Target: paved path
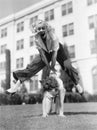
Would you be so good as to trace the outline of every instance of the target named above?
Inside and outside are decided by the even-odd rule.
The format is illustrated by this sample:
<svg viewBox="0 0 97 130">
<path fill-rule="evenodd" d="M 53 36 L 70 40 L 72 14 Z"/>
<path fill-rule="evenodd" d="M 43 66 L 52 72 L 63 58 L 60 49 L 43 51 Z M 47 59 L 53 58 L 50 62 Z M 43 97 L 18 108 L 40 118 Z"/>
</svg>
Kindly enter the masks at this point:
<svg viewBox="0 0 97 130">
<path fill-rule="evenodd" d="M 65 118 L 59 117 L 58 116 L 53 114 L 46 118 L 43 118 L 42 116 L 42 112 L 41 105 L 38 104 L 34 105 L 26 105 L 4 106 L 0 106 L 0 130 L 97 130 L 97 103 L 81 103 L 77 104 L 75 103 L 67 104 L 68 103 L 64 104 L 64 113 L 66 116 Z"/>
</svg>

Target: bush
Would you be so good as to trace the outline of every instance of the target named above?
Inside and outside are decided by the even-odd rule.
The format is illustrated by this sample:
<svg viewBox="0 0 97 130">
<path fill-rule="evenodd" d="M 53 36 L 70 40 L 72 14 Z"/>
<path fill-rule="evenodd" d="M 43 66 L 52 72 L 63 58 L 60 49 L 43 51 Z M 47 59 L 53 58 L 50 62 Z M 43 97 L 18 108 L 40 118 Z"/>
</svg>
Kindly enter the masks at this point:
<svg viewBox="0 0 97 130">
<path fill-rule="evenodd" d="M 29 104 L 30 97 L 29 97 L 28 93 L 25 93 L 22 97 L 22 102 L 26 104 Z"/>
<path fill-rule="evenodd" d="M 28 104 L 42 103 L 43 95 L 41 94 L 27 94 L 29 93 L 22 94 L 18 94 L 18 93 L 13 95 L 9 95 L 4 93 L 0 93 L 0 105 L 19 105 L 23 103 Z M 89 93 L 85 92 L 84 93 L 82 96 L 78 93 L 67 92 L 66 95 L 65 99 L 64 97 L 64 102 L 72 103 L 79 102 L 97 102 L 97 94 L 91 95 Z"/>
<path fill-rule="evenodd" d="M 42 97 L 44 97 L 40 94 L 33 94 L 23 93 L 25 94 L 21 93 L 23 94 L 17 93 L 13 95 L 9 95 L 4 93 L 0 93 L 0 105 L 19 105 L 23 103 L 28 104 L 42 103 Z"/>
<path fill-rule="evenodd" d="M 84 94 L 82 96 L 78 93 L 67 92 L 66 95 L 65 100 L 64 98 L 64 102 L 97 102 L 97 94 L 94 94 L 92 95 L 87 92 L 84 92 Z"/>
<path fill-rule="evenodd" d="M 36 100 L 37 103 L 42 103 L 43 96 L 41 95 L 43 94 L 38 94 L 34 96 Z"/>
<path fill-rule="evenodd" d="M 97 94 L 93 94 L 95 95 L 90 95 L 88 98 L 88 102 L 97 102 Z"/>
<path fill-rule="evenodd" d="M 36 102 L 35 95 L 33 94 L 29 94 L 29 104 L 35 104 Z"/>
<path fill-rule="evenodd" d="M 83 96 L 88 103 L 89 99 L 91 96 L 88 92 L 84 92 Z"/>
<path fill-rule="evenodd" d="M 13 95 L 8 95 L 4 93 L 3 93 L 1 94 L 0 95 L 0 105 L 12 105 L 21 104 L 22 103 L 21 96 L 17 94 Z"/>
<path fill-rule="evenodd" d="M 0 105 L 4 105 L 9 104 L 8 102 L 8 98 L 6 94 L 0 93 Z"/>
<path fill-rule="evenodd" d="M 1 82 L 1 86 L 5 91 L 6 89 L 6 81 L 4 80 L 2 81 Z"/>
<path fill-rule="evenodd" d="M 18 103 L 18 105 L 22 104 L 21 96 L 19 94 L 15 94 L 11 96 L 10 95 L 10 100 L 9 104 L 12 105 L 17 105 Z"/>
<path fill-rule="evenodd" d="M 67 92 L 66 95 L 65 100 L 64 98 L 64 102 L 74 103 L 75 102 L 86 102 L 86 100 L 84 96 L 82 94 L 82 96 L 78 93 Z"/>
</svg>

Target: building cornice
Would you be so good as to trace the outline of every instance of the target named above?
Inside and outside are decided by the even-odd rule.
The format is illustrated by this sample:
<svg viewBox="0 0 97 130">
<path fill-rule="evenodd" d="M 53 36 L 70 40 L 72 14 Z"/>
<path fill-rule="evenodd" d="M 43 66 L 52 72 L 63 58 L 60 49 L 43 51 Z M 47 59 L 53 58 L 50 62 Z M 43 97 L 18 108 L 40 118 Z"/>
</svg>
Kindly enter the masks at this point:
<svg viewBox="0 0 97 130">
<path fill-rule="evenodd" d="M 18 21 L 17 20 L 22 18 L 26 16 L 28 16 L 36 12 L 37 12 L 42 9 L 54 4 L 57 2 L 60 2 L 62 0 L 52 0 L 54 1 L 51 0 L 47 1 L 49 0 L 44 0 L 36 4 L 22 10 L 18 12 L 8 16 L 0 20 L 0 26 L 2 26 L 14 21 Z"/>
</svg>

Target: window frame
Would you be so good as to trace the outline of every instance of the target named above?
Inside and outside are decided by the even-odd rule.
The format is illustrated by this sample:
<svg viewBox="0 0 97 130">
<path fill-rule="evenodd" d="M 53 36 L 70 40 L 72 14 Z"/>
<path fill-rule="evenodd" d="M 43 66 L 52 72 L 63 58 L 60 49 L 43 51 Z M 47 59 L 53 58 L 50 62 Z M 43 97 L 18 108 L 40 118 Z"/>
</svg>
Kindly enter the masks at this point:
<svg viewBox="0 0 97 130">
<path fill-rule="evenodd" d="M 75 45 L 71 45 L 68 47 L 69 55 L 70 53 L 70 58 L 73 58 L 71 59 L 75 58 Z"/>
<path fill-rule="evenodd" d="M 0 54 L 4 54 L 7 47 L 7 44 L 4 44 L 0 46 Z"/>
<path fill-rule="evenodd" d="M 54 9 L 49 9 L 51 10 L 45 11 L 44 16 L 45 21 L 49 21 L 54 20 Z"/>
<path fill-rule="evenodd" d="M 16 67 L 17 69 L 22 68 L 23 68 L 24 64 L 24 58 L 22 56 L 21 58 L 17 58 L 16 61 Z"/>
<path fill-rule="evenodd" d="M 92 15 L 88 17 L 89 29 L 93 29 L 95 26 L 95 17 L 96 16 Z"/>
<path fill-rule="evenodd" d="M 69 35 L 73 35 L 74 33 L 74 23 L 70 23 L 69 25 L 68 23 L 68 27 Z"/>
<path fill-rule="evenodd" d="M 24 21 L 17 23 L 17 30 L 16 28 L 17 32 L 18 33 L 24 31 Z"/>
<path fill-rule="evenodd" d="M 73 11 L 73 5 L 72 1 L 71 1 L 67 3 L 68 10 L 68 14 L 72 13 Z"/>
<path fill-rule="evenodd" d="M 68 35 L 68 29 L 67 24 L 62 26 L 62 31 L 63 37 L 69 36 Z"/>
<path fill-rule="evenodd" d="M 95 40 L 90 40 L 90 46 L 91 56 L 93 54 L 97 54 L 97 46 Z"/>
<path fill-rule="evenodd" d="M 3 28 L 2 30 L 1 28 L 1 38 L 7 37 L 7 28 Z"/>
<path fill-rule="evenodd" d="M 24 49 L 24 39 L 19 39 L 21 40 L 17 40 L 16 45 L 16 50 L 20 50 Z"/>
</svg>

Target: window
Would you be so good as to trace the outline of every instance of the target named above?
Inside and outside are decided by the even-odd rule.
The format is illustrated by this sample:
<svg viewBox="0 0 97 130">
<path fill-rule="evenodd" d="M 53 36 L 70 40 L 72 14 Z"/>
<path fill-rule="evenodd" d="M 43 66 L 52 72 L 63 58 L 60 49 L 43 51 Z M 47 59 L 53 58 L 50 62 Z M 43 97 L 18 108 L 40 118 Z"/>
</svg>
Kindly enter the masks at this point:
<svg viewBox="0 0 97 130">
<path fill-rule="evenodd" d="M 33 46 L 35 41 L 34 36 L 30 36 L 30 46 Z"/>
<path fill-rule="evenodd" d="M 47 12 L 49 11 L 45 12 L 45 21 L 49 21 L 49 12 Z"/>
<path fill-rule="evenodd" d="M 21 22 L 17 24 L 17 32 L 20 32 L 24 30 L 24 22 Z"/>
<path fill-rule="evenodd" d="M 5 28 L 1 30 L 1 38 L 8 36 L 7 35 L 7 28 Z"/>
<path fill-rule="evenodd" d="M 96 93 L 97 93 L 97 66 L 94 66 L 92 69 L 92 73 L 93 85 L 93 92 Z"/>
<path fill-rule="evenodd" d="M 16 68 L 19 68 L 19 59 L 16 59 Z"/>
<path fill-rule="evenodd" d="M 38 79 L 35 79 L 35 88 L 37 91 L 38 87 Z"/>
<path fill-rule="evenodd" d="M 96 46 L 97 44 L 97 27 L 95 27 L 95 33 L 94 31 L 95 35 L 94 34 L 95 41 Z"/>
<path fill-rule="evenodd" d="M 63 5 L 62 6 L 62 16 L 66 15 L 66 4 L 65 4 Z"/>
<path fill-rule="evenodd" d="M 2 45 L 1 44 L 0 50 L 0 54 L 4 54 L 6 49 L 7 44 L 6 46 L 6 44 Z"/>
<path fill-rule="evenodd" d="M 24 39 L 20 39 L 22 40 L 18 40 L 16 46 L 16 50 L 20 50 L 24 48 Z"/>
<path fill-rule="evenodd" d="M 87 0 L 87 4 L 90 5 L 94 4 L 93 3 L 93 0 Z"/>
<path fill-rule="evenodd" d="M 88 17 L 89 24 L 89 28 L 92 29 L 94 28 L 95 18 L 94 20 L 94 15 Z"/>
<path fill-rule="evenodd" d="M 50 10 L 50 20 L 53 20 L 54 18 L 54 10 L 52 10 L 54 9 Z"/>
<path fill-rule="evenodd" d="M 95 27 L 97 27 L 97 13 L 95 16 Z"/>
<path fill-rule="evenodd" d="M 50 10 L 45 12 L 45 21 L 49 21 L 54 19 L 54 9 L 52 9 Z"/>
<path fill-rule="evenodd" d="M 63 33 L 63 37 L 66 37 L 67 35 L 67 25 L 65 25 L 62 27 Z"/>
<path fill-rule="evenodd" d="M 69 30 L 68 28 L 69 32 L 69 35 L 73 35 L 74 33 L 74 24 L 72 23 L 69 24 Z"/>
<path fill-rule="evenodd" d="M 30 83 L 30 91 L 33 91 L 34 83 L 34 82 L 31 78 Z"/>
<path fill-rule="evenodd" d="M 30 81 L 30 91 L 37 91 L 38 89 L 38 76 L 37 75 L 33 77 Z"/>
<path fill-rule="evenodd" d="M 37 22 L 38 16 L 33 16 L 35 17 L 30 18 L 30 24 L 34 23 L 36 20 Z"/>
<path fill-rule="evenodd" d="M 68 24 L 67 24 L 62 27 L 63 35 L 63 37 L 65 37 L 69 35 L 73 35 L 74 33 L 74 24 L 72 23 Z"/>
<path fill-rule="evenodd" d="M 97 3 L 97 0 L 87 0 L 87 5 L 91 5 Z"/>
<path fill-rule="evenodd" d="M 31 55 L 30 58 L 30 63 L 33 61 L 34 55 Z"/>
<path fill-rule="evenodd" d="M 97 46 L 95 42 L 95 40 L 91 40 L 90 43 L 91 54 L 97 54 Z"/>
<path fill-rule="evenodd" d="M 68 47 L 68 48 L 70 56 L 70 58 L 75 58 L 75 46 L 73 45 L 71 46 Z"/>
<path fill-rule="evenodd" d="M 16 68 L 22 68 L 24 63 L 24 58 L 20 58 L 16 59 Z"/>
<path fill-rule="evenodd" d="M 92 28 L 97 27 L 97 14 L 93 15 L 92 15 L 88 17 L 89 27 L 89 29 L 94 29 Z"/>
<path fill-rule="evenodd" d="M 0 70 L 4 70 L 6 65 L 5 62 L 0 62 Z"/>
<path fill-rule="evenodd" d="M 68 14 L 73 12 L 72 4 L 72 0 L 71 2 L 67 3 L 68 7 Z"/>
<path fill-rule="evenodd" d="M 62 10 L 62 16 L 67 15 L 65 14 L 69 14 L 73 12 L 73 8 L 72 1 L 71 1 L 67 3 L 66 3 L 61 6 Z"/>
</svg>

